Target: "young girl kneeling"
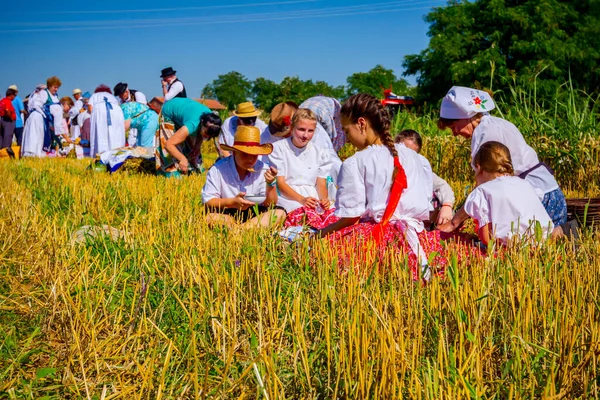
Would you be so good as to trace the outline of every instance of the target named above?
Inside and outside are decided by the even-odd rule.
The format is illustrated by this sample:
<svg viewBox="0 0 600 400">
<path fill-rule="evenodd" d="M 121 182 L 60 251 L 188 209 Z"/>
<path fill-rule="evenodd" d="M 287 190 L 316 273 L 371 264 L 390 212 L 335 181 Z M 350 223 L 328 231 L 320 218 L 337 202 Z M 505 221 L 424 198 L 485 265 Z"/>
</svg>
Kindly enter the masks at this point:
<svg viewBox="0 0 600 400">
<path fill-rule="evenodd" d="M 529 182 L 514 175 L 509 149 L 500 142 L 490 141 L 481 145 L 473 160 L 477 186 L 468 197 L 464 205 L 464 209 L 468 215 L 477 221 L 479 238 L 486 246 L 493 237 L 499 244 L 508 245 L 520 239 L 536 241 L 548 238 L 553 232 L 554 226 L 552 220 L 546 211 L 541 201 L 543 194 L 540 190 L 536 191 Z M 538 222 L 542 234 L 536 238 L 536 226 Z"/>
<path fill-rule="evenodd" d="M 327 180 L 331 170 L 331 162 L 328 150 L 314 145 L 311 140 L 314 136 L 317 123 L 316 115 L 310 110 L 306 109 L 299 109 L 294 115 L 291 122 L 291 137 L 273 143 L 273 151 L 269 157 L 270 164 L 278 169 L 277 182 L 280 192 L 278 205 L 284 207 L 288 214 L 286 226 L 300 225 L 307 224 L 315 228 L 320 228 L 332 222 L 333 210 L 330 206 L 333 199 L 328 199 Z"/>
<path fill-rule="evenodd" d="M 380 260 L 385 249 L 392 250 L 391 254 L 406 254 L 414 278 L 429 278 L 431 273 L 428 267 L 429 258 L 434 252 L 441 253 L 442 249 L 439 240 L 439 232 L 427 232 L 424 228 L 423 221 L 428 219 L 433 186 L 431 168 L 425 159 L 403 145 L 394 143 L 389 133 L 390 123 L 388 113 L 376 97 L 365 94 L 351 96 L 344 104 L 341 111 L 342 125 L 348 139 L 359 151 L 344 161 L 339 175 L 335 214 L 340 220 L 319 231 L 318 236 L 328 236 L 333 253 L 337 256 L 342 268 L 348 267 L 352 259 L 363 265 L 363 259 L 356 256 L 362 253 L 367 261 L 370 253 L 370 246 L 374 245 Z M 446 260 L 441 257 L 432 257 L 432 262 L 437 266 L 445 266 Z"/>
<path fill-rule="evenodd" d="M 273 148 L 271 144 L 260 145 L 260 130 L 253 126 L 239 126 L 236 131 L 233 146 L 221 145 L 228 151 L 233 152 L 231 156 L 221 159 L 209 170 L 202 194 L 202 202 L 211 211 L 207 216 L 209 226 L 222 225 L 232 227 L 242 222 L 245 227 L 268 226 L 281 223 L 285 220 L 286 213 L 282 208 L 272 208 L 277 202 L 277 192 L 275 187 L 276 169 L 272 167 L 268 167 L 258 160 L 258 156 L 271 154 Z"/>
</svg>

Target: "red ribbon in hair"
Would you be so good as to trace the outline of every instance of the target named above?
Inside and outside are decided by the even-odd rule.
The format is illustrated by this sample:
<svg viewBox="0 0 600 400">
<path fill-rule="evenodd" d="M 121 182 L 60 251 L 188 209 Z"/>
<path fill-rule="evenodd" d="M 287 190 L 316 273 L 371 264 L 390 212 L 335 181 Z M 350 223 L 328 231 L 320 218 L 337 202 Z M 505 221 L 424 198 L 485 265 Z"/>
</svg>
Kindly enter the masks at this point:
<svg viewBox="0 0 600 400">
<path fill-rule="evenodd" d="M 405 171 L 399 161 L 397 155 L 394 159 L 394 166 L 396 170 L 396 175 L 392 185 L 389 200 L 381 220 L 378 224 L 375 225 L 371 232 L 371 236 L 375 242 L 378 247 L 383 239 L 384 233 L 384 229 L 390 220 L 399 203 L 403 190 L 407 188 L 407 179 Z"/>
</svg>

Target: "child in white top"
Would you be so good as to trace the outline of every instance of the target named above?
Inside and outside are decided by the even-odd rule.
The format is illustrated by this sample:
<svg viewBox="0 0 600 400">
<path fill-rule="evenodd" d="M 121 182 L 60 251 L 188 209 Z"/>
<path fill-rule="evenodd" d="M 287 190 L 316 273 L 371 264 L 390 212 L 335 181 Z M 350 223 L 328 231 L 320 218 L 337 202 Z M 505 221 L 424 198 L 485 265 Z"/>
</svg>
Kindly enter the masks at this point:
<svg viewBox="0 0 600 400">
<path fill-rule="evenodd" d="M 275 188 L 275 179 L 278 171 L 273 167 L 269 167 L 258 160 L 258 156 L 269 154 L 272 150 L 272 144 L 260 144 L 260 130 L 253 126 L 245 126 L 239 125 L 236 131 L 235 138 L 232 146 L 224 145 L 227 151 L 232 151 L 232 155 L 220 160 L 209 170 L 202 193 L 202 202 L 211 211 L 207 217 L 209 225 L 225 225 L 231 227 L 235 226 L 239 223 L 244 223 L 244 227 L 267 226 L 274 222 L 279 223 L 285 219 L 285 212 L 280 209 L 268 208 L 277 202 L 277 192 Z"/>
<path fill-rule="evenodd" d="M 519 238 L 536 239 L 536 226 L 540 227 L 542 235 L 538 239 L 543 240 L 550 236 L 554 228 L 552 221 L 542 204 L 543 193 L 534 189 L 529 182 L 514 175 L 510 151 L 506 146 L 499 142 L 491 141 L 481 145 L 473 160 L 476 181 L 478 185 L 468 197 L 464 205 L 465 212 L 478 222 L 478 235 L 481 241 L 487 245 L 493 237 L 501 245 L 508 245 Z"/>
<path fill-rule="evenodd" d="M 428 219 L 432 194 L 432 172 L 427 160 L 402 144 L 395 144 L 389 133 L 389 116 L 379 100 L 373 96 L 365 94 L 350 96 L 341 109 L 342 126 L 350 143 L 359 150 L 356 154 L 344 161 L 338 177 L 338 186 L 335 214 L 340 220 L 318 231 L 317 235 L 323 237 L 328 235 L 332 247 L 343 263 L 355 256 L 346 255 L 348 246 L 352 247 L 351 252 L 358 254 L 369 245 L 360 238 L 368 238 L 377 223 L 381 222 L 392 196 L 393 183 L 399 174 L 401 182 L 405 176 L 406 187 L 401 191 L 399 200 L 392 212 L 390 222 L 384 225 L 383 241 L 377 243 L 380 250 L 392 245 L 397 251 L 408 255 L 414 278 L 418 278 L 421 272 L 428 275 L 428 257 L 431 252 L 442 252 L 439 240 L 439 232 L 427 232 L 424 228 L 423 221 Z M 395 169 L 394 160 L 397 156 L 400 167 Z"/>
<path fill-rule="evenodd" d="M 434 221 L 438 224 L 442 224 L 447 222 L 453 217 L 453 207 L 455 200 L 455 196 L 451 187 L 446 181 L 434 173 L 432 173 L 433 182 L 434 210 L 430 214 L 430 220 Z M 413 130 L 404 130 L 397 135 L 395 139 L 395 143 L 402 143 L 407 147 L 420 154 L 422 147 L 422 139 L 419 133 Z"/>
<path fill-rule="evenodd" d="M 301 208 L 315 210 L 321 208 L 328 211 L 331 203 L 328 195 L 326 179 L 331 169 L 330 155 L 327 150 L 314 145 L 311 140 L 314 135 L 316 127 L 316 117 L 313 112 L 307 109 L 299 109 L 294 115 L 292 119 L 291 137 L 273 143 L 273 151 L 269 157 L 269 163 L 278 169 L 277 183 L 280 193 L 278 204 L 286 209 L 290 213 Z"/>
</svg>

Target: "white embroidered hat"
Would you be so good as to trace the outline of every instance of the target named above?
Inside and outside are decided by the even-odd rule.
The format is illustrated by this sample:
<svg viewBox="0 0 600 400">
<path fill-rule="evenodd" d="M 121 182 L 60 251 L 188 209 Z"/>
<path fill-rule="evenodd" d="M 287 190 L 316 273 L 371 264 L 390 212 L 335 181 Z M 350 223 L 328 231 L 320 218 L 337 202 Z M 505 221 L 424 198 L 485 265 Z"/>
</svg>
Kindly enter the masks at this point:
<svg viewBox="0 0 600 400">
<path fill-rule="evenodd" d="M 450 119 L 468 119 L 481 112 L 487 112 L 495 108 L 495 104 L 492 98 L 487 92 L 470 88 L 457 86 L 453 86 L 443 98 L 440 113 L 440 117 Z"/>
</svg>

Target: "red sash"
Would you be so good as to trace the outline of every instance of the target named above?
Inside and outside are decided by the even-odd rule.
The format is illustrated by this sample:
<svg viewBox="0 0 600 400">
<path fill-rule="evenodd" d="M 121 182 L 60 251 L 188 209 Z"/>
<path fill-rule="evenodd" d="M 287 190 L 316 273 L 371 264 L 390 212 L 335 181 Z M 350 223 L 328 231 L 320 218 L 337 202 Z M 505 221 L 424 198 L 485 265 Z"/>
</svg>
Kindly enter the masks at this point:
<svg viewBox="0 0 600 400">
<path fill-rule="evenodd" d="M 407 188 L 407 179 L 405 171 L 399 161 L 397 155 L 394 159 L 394 166 L 397 170 L 397 173 L 391 188 L 390 197 L 382 218 L 380 222 L 374 226 L 370 234 L 378 247 L 383 239 L 384 233 L 384 229 L 390 220 L 399 203 L 403 190 Z"/>
</svg>

